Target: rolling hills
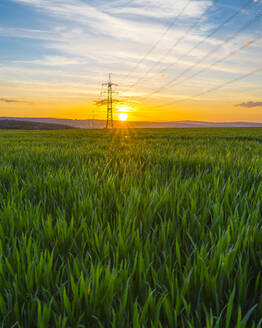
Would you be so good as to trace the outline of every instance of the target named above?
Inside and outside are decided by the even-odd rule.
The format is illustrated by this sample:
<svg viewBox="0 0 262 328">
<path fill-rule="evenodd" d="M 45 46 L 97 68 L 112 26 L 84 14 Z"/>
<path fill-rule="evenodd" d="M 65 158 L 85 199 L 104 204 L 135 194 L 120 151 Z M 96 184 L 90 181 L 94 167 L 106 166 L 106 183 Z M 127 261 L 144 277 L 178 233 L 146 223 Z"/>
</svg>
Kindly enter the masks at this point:
<svg viewBox="0 0 262 328">
<path fill-rule="evenodd" d="M 216 122 L 194 121 L 185 120 L 183 121 L 155 122 L 130 121 L 126 122 L 115 121 L 115 127 L 118 128 L 158 128 L 212 128 L 237 127 L 262 127 L 262 123 L 246 122 Z M 103 129 L 106 124 L 105 120 L 91 120 L 89 119 L 85 120 L 69 119 L 47 118 L 38 118 L 30 117 L 32 118 L 18 117 L 0 117 L 0 121 L 22 121 L 47 124 L 51 124 L 60 125 L 56 128 L 61 128 L 61 124 L 64 128 L 68 128 L 95 129 Z"/>
</svg>

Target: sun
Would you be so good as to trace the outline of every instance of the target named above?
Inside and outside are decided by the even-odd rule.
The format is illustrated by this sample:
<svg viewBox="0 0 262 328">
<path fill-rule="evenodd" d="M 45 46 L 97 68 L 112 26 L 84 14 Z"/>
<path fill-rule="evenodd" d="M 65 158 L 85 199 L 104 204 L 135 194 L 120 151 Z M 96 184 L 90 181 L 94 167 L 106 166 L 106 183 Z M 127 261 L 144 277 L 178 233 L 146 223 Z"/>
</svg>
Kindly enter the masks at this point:
<svg viewBox="0 0 262 328">
<path fill-rule="evenodd" d="M 118 116 L 119 120 L 122 121 L 126 121 L 128 118 L 128 114 L 126 113 L 119 113 Z"/>
</svg>

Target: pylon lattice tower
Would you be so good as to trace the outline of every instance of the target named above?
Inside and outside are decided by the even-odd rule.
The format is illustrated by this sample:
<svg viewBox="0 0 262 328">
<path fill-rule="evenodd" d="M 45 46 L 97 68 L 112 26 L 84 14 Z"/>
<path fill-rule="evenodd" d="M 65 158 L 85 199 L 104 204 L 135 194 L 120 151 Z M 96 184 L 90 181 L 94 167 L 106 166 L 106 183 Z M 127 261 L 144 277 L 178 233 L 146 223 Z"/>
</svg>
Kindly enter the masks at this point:
<svg viewBox="0 0 262 328">
<path fill-rule="evenodd" d="M 107 94 L 107 119 L 106 128 L 112 128 L 114 127 L 113 118 L 113 86 L 119 86 L 116 84 L 112 83 L 111 78 L 111 72 L 109 75 L 109 79 L 107 83 L 103 83 L 102 86 L 106 86 L 107 87 L 107 91 L 104 92 Z"/>
</svg>

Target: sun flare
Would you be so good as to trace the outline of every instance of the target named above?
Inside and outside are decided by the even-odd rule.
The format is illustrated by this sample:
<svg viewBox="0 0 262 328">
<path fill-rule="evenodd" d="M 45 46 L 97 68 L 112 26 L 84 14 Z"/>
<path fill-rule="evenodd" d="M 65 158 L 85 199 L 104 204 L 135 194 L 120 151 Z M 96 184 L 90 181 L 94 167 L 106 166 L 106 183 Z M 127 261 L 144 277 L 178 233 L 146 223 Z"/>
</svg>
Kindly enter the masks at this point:
<svg viewBox="0 0 262 328">
<path fill-rule="evenodd" d="M 119 113 L 119 115 L 118 116 L 120 121 L 127 121 L 128 117 L 128 114 L 126 113 Z"/>
</svg>

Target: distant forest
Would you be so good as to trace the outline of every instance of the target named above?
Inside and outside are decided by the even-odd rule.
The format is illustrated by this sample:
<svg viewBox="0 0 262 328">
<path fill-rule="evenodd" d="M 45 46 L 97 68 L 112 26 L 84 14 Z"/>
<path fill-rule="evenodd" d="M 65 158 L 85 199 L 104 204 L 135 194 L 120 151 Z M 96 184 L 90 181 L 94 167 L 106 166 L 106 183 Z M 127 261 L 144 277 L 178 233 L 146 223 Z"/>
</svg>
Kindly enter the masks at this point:
<svg viewBox="0 0 262 328">
<path fill-rule="evenodd" d="M 0 120 L 0 129 L 10 129 L 29 130 L 50 130 L 67 129 L 71 129 L 74 128 L 66 125 L 65 125 L 49 123 L 33 122 L 27 121 L 5 120 Z"/>
</svg>

